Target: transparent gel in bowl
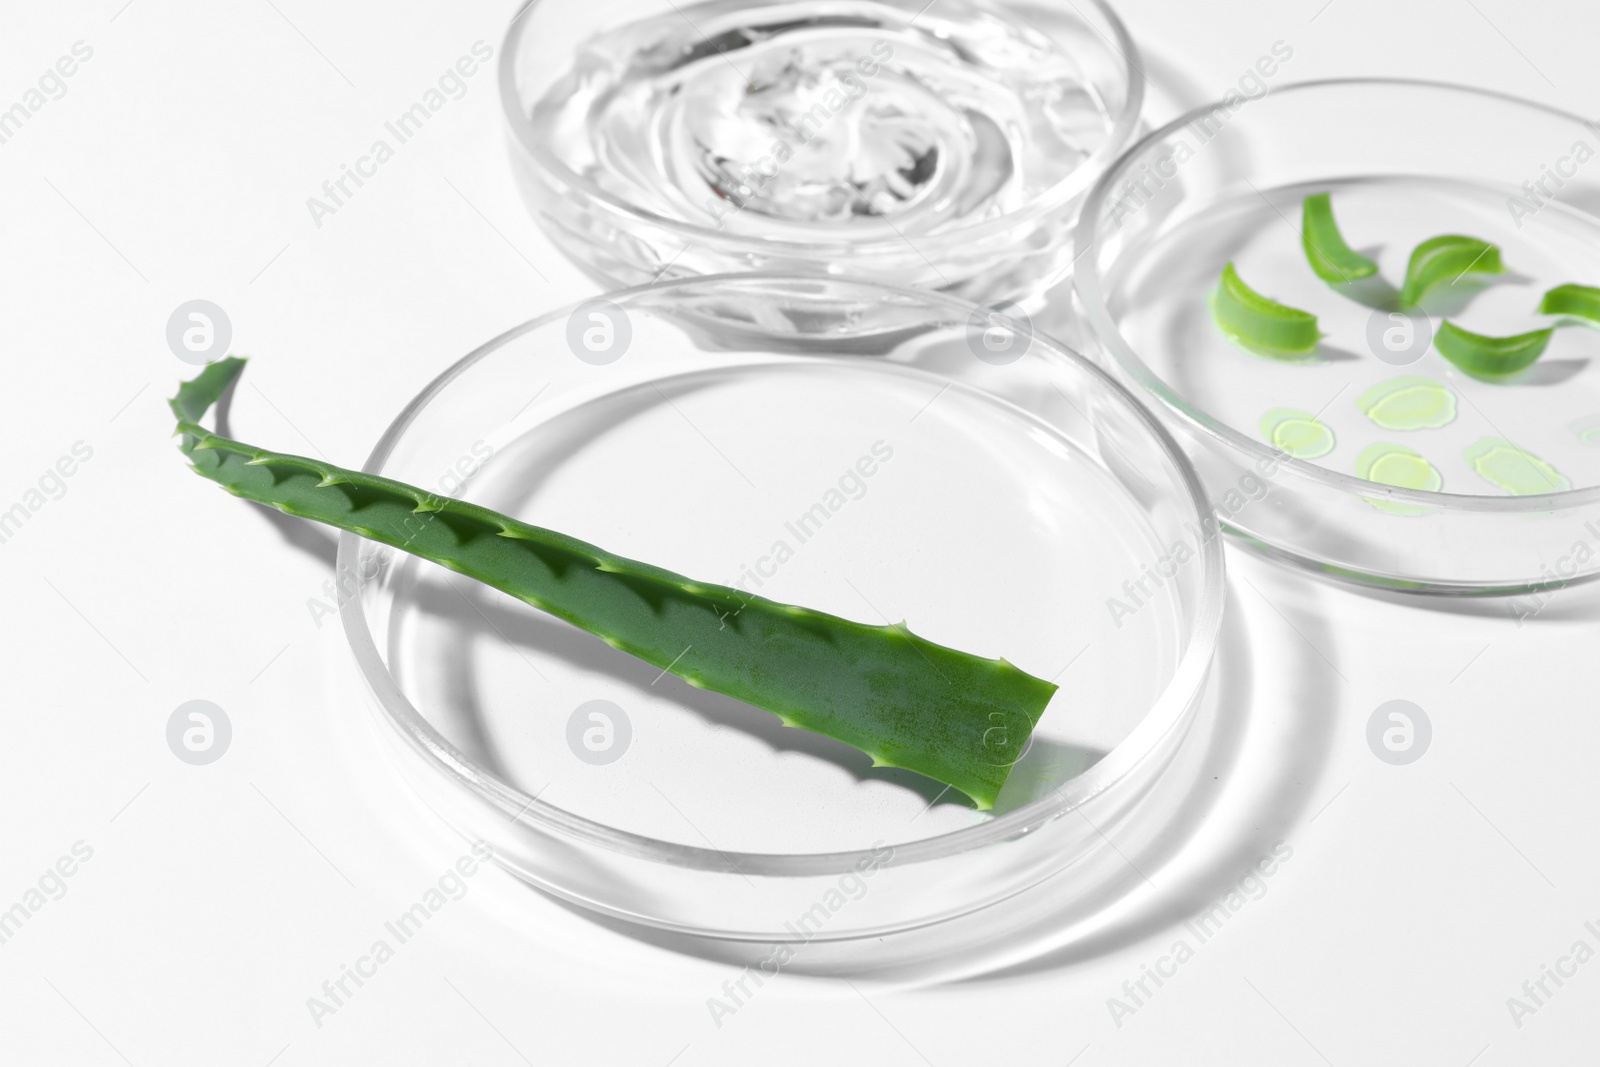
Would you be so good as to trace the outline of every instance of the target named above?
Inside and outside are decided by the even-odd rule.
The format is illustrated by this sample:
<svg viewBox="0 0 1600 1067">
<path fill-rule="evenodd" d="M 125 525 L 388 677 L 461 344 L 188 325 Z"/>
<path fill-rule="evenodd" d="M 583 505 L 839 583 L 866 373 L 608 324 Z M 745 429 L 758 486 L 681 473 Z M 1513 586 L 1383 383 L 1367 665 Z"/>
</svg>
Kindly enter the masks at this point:
<svg viewBox="0 0 1600 1067">
<path fill-rule="evenodd" d="M 1070 261 L 1070 224 L 1084 192 L 1131 136 L 1140 101 L 1132 48 L 1115 16 L 1097 0 L 1067 7 L 1002 0 L 953 0 L 933 5 L 877 0 L 610 4 L 535 0 L 514 19 L 502 53 L 502 78 L 515 170 L 530 206 L 566 253 L 607 281 L 631 284 L 666 276 L 767 269 L 849 274 L 957 292 L 981 300 L 1018 297 L 1055 279 Z"/>
</svg>

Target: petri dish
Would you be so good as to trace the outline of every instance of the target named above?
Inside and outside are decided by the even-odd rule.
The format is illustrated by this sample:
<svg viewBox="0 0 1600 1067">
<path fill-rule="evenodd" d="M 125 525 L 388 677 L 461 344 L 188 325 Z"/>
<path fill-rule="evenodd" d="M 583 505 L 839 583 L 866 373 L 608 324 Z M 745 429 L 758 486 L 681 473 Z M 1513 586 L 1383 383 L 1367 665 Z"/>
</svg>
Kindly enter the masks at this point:
<svg viewBox="0 0 1600 1067">
<path fill-rule="evenodd" d="M 1600 332 L 1536 312 L 1543 292 L 1559 284 L 1600 282 L 1600 175 L 1579 164 L 1595 153 L 1593 127 L 1562 111 L 1475 88 L 1401 80 L 1341 80 L 1300 84 L 1199 108 L 1142 139 L 1096 184 L 1079 223 L 1075 293 L 1091 332 L 1090 352 L 1149 400 L 1195 462 L 1221 519 L 1243 544 L 1277 558 L 1361 584 L 1444 594 L 1516 593 L 1589 578 L 1600 572 L 1600 449 L 1586 429 L 1600 424 Z M 1230 342 L 1213 323 L 1208 301 L 1228 261 L 1259 293 L 1317 315 L 1323 342 L 1309 357 L 1284 361 L 1253 354 Z M 1557 325 L 1544 357 L 1522 374 L 1494 382 L 1466 374 L 1444 358 L 1433 341 L 1445 320 L 1477 333 L 1504 336 Z M 1462 272 L 1430 290 L 1413 310 L 1396 301 L 1413 248 L 1443 233 L 1472 236 L 1499 245 L 1507 271 L 1494 276 Z M 1345 240 L 1380 267 L 1373 278 L 1331 286 L 1312 273 L 1300 238 L 1303 198 L 1326 192 Z"/>
<path fill-rule="evenodd" d="M 394 764 L 428 807 L 531 885 L 602 915 L 691 936 L 761 942 L 866 939 L 978 912 L 1058 874 L 1049 892 L 1087 898 L 1124 873 L 1106 834 L 1153 815 L 1140 804 L 1187 737 L 1211 661 L 1223 605 L 1223 549 L 1192 468 L 1160 424 L 1102 370 L 1044 337 L 1017 333 L 1017 346 L 997 353 L 994 321 L 954 298 L 857 282 L 746 275 L 675 281 L 613 294 L 533 320 L 496 338 L 447 369 L 398 415 L 365 468 L 472 500 L 662 566 L 862 621 L 902 620 L 928 639 L 1002 656 L 1062 685 L 992 812 L 980 813 L 939 787 L 733 700 L 692 688 L 563 623 L 450 572 L 351 536 L 339 542 L 340 581 L 355 590 L 341 617 Z"/>
<path fill-rule="evenodd" d="M 803 0 L 799 2 L 530 0 L 512 20 L 500 53 L 500 81 L 513 173 L 529 209 L 566 255 L 608 287 L 649 283 L 657 278 L 752 271 L 854 276 L 959 294 L 978 302 L 1018 299 L 1056 282 L 1071 264 L 1071 227 L 1088 186 L 1133 138 L 1143 89 L 1134 47 L 1117 16 L 1100 0 L 1063 6 L 1014 0 Z"/>
</svg>

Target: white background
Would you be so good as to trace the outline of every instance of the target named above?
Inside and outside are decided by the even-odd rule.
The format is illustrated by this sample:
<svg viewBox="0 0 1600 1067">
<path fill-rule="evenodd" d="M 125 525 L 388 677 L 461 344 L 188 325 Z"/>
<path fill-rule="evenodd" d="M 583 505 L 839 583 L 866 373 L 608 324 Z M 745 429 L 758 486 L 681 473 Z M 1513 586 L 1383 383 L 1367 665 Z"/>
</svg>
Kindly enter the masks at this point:
<svg viewBox="0 0 1600 1067">
<path fill-rule="evenodd" d="M 496 48 L 512 8 L 499 1 L 312 4 L 302 0 L 111 0 L 103 3 L 7 4 L 0 12 L 0 106 L 9 106 L 80 39 L 94 55 L 0 153 L 0 302 L 5 368 L 0 510 L 12 505 L 80 439 L 94 455 L 0 552 L 3 624 L 0 909 L 13 904 L 79 840 L 94 854 L 0 951 L 0 1062 L 95 1064 L 525 1063 L 690 1064 L 861 1062 L 892 1064 L 1558 1064 L 1596 1061 L 1600 962 L 1589 962 L 1519 1028 L 1505 1002 L 1600 921 L 1596 597 L 1572 590 L 1521 628 L 1502 602 L 1449 612 L 1420 601 L 1383 601 L 1296 578 L 1230 553 L 1234 605 L 1262 651 L 1256 665 L 1289 700 L 1247 710 L 1254 725 L 1314 714 L 1317 746 L 1281 746 L 1296 803 L 1274 810 L 1219 806 L 1236 847 L 1237 874 L 1281 838 L 1294 854 L 1227 926 L 1134 1014 L 1115 1021 L 1106 1002 L 1181 935 L 1181 869 L 1150 871 L 1147 932 L 1015 976 L 916 988 L 784 977 L 718 1028 L 705 1007 L 731 969 L 650 947 L 548 902 L 497 871 L 484 872 L 339 1013 L 315 1025 L 305 1003 L 465 850 L 377 772 L 365 712 L 338 697 L 349 659 L 339 628 L 311 621 L 328 565 L 287 545 L 259 515 L 192 477 L 172 448 L 165 398 L 190 371 L 165 346 L 165 320 L 181 301 L 204 296 L 228 310 L 238 352 L 260 355 L 233 411 L 248 438 L 358 464 L 391 417 L 442 365 L 511 325 L 595 291 L 554 253 L 516 198 L 506 167 L 492 69 L 486 69 L 337 214 L 315 227 L 304 203 L 479 39 Z M 1145 51 L 1153 119 L 1224 92 L 1280 38 L 1295 49 L 1279 80 L 1358 74 L 1414 75 L 1480 83 L 1591 115 L 1600 112 L 1600 8 L 1492 0 L 1236 0 L 1226 4 L 1125 0 L 1122 13 Z M 1363 737 L 1372 709 L 1397 697 L 1425 707 L 1436 732 L 1427 756 L 1406 768 L 1379 762 Z M 219 763 L 192 768 L 168 751 L 164 727 L 174 707 L 196 697 L 224 706 L 235 731 Z"/>
</svg>

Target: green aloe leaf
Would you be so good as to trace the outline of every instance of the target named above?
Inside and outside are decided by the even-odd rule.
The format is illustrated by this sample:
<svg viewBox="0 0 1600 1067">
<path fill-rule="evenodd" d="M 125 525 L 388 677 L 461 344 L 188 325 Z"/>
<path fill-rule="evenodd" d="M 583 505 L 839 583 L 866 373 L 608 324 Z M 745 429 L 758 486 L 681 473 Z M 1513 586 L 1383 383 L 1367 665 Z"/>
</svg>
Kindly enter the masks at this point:
<svg viewBox="0 0 1600 1067">
<path fill-rule="evenodd" d="M 1543 354 L 1553 332 L 1553 327 L 1508 337 L 1492 337 L 1466 331 L 1445 320 L 1434 337 L 1434 344 L 1446 359 L 1470 374 L 1485 377 L 1503 377 L 1520 371 L 1533 364 Z"/>
<path fill-rule="evenodd" d="M 1378 267 L 1374 261 L 1356 252 L 1347 245 L 1333 216 L 1330 193 L 1322 193 L 1306 197 L 1303 207 L 1302 244 L 1313 271 L 1322 279 L 1331 284 L 1341 284 L 1369 277 L 1377 273 Z"/>
<path fill-rule="evenodd" d="M 1317 318 L 1310 313 L 1280 304 L 1254 291 L 1240 279 L 1233 264 L 1229 261 L 1224 267 L 1218 288 L 1212 299 L 1213 316 L 1219 327 L 1231 340 L 1253 352 L 1275 357 L 1308 355 L 1315 350 L 1321 338 Z"/>
<path fill-rule="evenodd" d="M 1556 315 L 1586 320 L 1591 323 L 1600 325 L 1600 288 L 1591 287 L 1577 284 L 1565 284 L 1551 289 L 1545 293 L 1537 310 L 1541 314 Z"/>
<path fill-rule="evenodd" d="M 875 766 L 899 766 L 945 783 L 970 797 L 980 809 L 990 809 L 1057 687 L 1006 662 L 961 652 L 917 637 L 903 625 L 872 626 L 706 583 L 612 554 L 577 539 L 393 480 L 223 439 L 197 424 L 244 367 L 244 360 L 230 357 L 209 366 L 171 401 L 183 450 L 197 472 L 237 495 L 401 549 L 494 587 L 572 624 L 692 685 L 730 695 L 779 716 L 784 724 L 825 734 L 869 754 Z"/>
<path fill-rule="evenodd" d="M 1418 245 L 1411 255 L 1400 297 L 1401 303 L 1408 307 L 1415 307 L 1427 292 L 1441 282 L 1454 283 L 1467 274 L 1499 274 L 1505 272 L 1499 247 L 1476 238 L 1457 235 L 1442 235 L 1425 241 Z"/>
</svg>

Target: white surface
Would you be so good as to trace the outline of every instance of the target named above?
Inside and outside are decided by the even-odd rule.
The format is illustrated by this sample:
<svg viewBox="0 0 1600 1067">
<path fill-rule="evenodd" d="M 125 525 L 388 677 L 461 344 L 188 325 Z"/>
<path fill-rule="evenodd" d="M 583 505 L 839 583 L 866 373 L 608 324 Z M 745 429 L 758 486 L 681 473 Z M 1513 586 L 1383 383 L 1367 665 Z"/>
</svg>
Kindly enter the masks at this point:
<svg viewBox="0 0 1600 1067">
<path fill-rule="evenodd" d="M 363 713 L 341 700 L 349 665 L 341 633 L 310 615 L 328 568 L 284 543 L 259 515 L 192 477 L 172 450 L 164 398 L 191 369 L 166 350 L 164 322 L 179 302 L 202 296 L 228 309 L 238 352 L 261 355 L 233 410 L 252 438 L 357 462 L 399 406 L 445 363 L 509 325 L 593 291 L 546 243 L 515 198 L 503 159 L 492 70 L 482 70 L 341 209 L 315 227 L 305 203 L 480 39 L 495 47 L 511 8 L 499 2 L 448 5 L 115 0 L 91 5 L 10 5 L 0 16 L 0 107 L 9 106 L 80 39 L 94 55 L 0 152 L 0 281 L 7 356 L 0 510 L 11 507 L 80 439 L 94 454 L 0 551 L 6 697 L 0 783 L 9 816 L 0 863 L 0 908 L 9 907 L 80 840 L 94 853 L 0 950 L 0 1063 L 556 1063 L 653 1064 L 812 1063 L 837 1054 L 872 1063 L 1518 1064 L 1583 1062 L 1600 1036 L 1600 962 L 1586 962 L 1518 1027 L 1506 1002 L 1581 939 L 1600 951 L 1600 863 L 1589 843 L 1599 795 L 1595 594 L 1568 591 L 1522 627 L 1500 601 L 1457 612 L 1362 597 L 1231 556 L 1235 606 L 1316 653 L 1292 662 L 1304 706 L 1250 709 L 1252 723 L 1308 714 L 1320 743 L 1292 748 L 1295 801 L 1278 810 L 1216 808 L 1254 846 L 1147 871 L 1150 924 L 1025 975 L 914 989 L 783 976 L 718 1027 L 705 1006 L 733 971 L 634 941 L 530 893 L 497 871 L 482 871 L 336 1013 L 315 1023 L 306 1005 L 466 850 L 365 760 L 374 750 Z M 1477 0 L 1185 3 L 1132 0 L 1122 6 L 1157 85 L 1152 118 L 1226 90 L 1280 38 L 1295 49 L 1280 78 L 1400 73 L 1475 81 L 1593 114 L 1600 86 L 1590 53 L 1600 16 L 1591 6 Z M 1185 937 L 1197 885 L 1217 898 L 1281 838 L 1293 856 L 1133 1014 L 1114 1021 L 1106 1002 Z M 1433 748 L 1410 767 L 1380 763 L 1364 740 L 1368 715 L 1394 697 L 1417 701 L 1433 719 Z M 224 706 L 235 728 L 228 754 L 206 768 L 179 763 L 164 741 L 172 709 L 196 697 Z"/>
</svg>

